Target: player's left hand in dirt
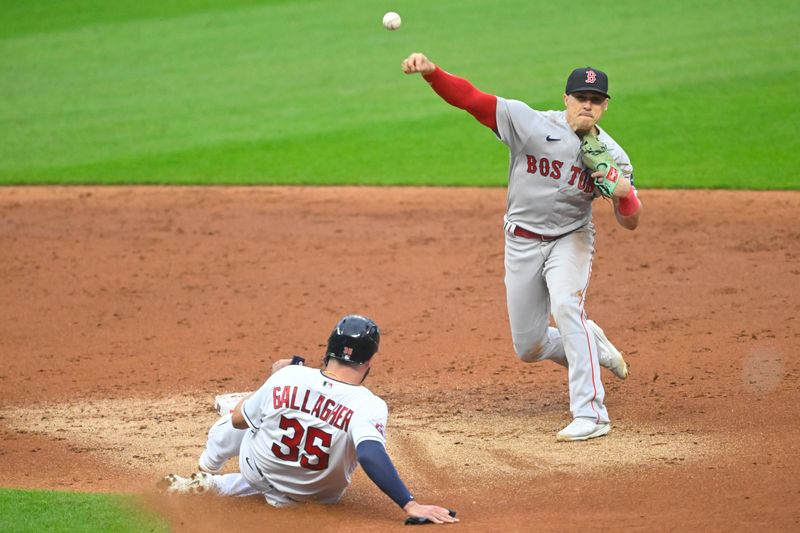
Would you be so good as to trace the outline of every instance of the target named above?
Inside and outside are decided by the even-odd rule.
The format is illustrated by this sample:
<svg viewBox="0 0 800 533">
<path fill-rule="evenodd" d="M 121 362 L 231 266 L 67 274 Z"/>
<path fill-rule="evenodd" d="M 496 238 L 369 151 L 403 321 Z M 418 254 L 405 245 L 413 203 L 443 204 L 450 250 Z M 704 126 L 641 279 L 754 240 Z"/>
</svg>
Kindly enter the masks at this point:
<svg viewBox="0 0 800 533">
<path fill-rule="evenodd" d="M 419 525 L 431 523 L 437 524 L 452 523 L 459 522 L 459 519 L 455 518 L 455 512 L 445 508 L 433 505 L 422 505 L 412 500 L 403 508 L 405 512 L 409 514 L 409 518 L 406 521 L 406 525 Z"/>
<path fill-rule="evenodd" d="M 622 180 L 622 174 L 620 169 L 609 153 L 606 145 L 599 140 L 596 134 L 590 133 L 583 136 L 581 146 L 582 160 L 584 164 L 593 171 L 592 176 L 594 179 L 595 186 L 604 197 L 611 198 L 620 195 L 615 193 L 618 186 Z M 625 188 L 624 193 L 627 194 L 629 188 Z M 623 192 L 621 188 L 619 193 Z"/>
</svg>

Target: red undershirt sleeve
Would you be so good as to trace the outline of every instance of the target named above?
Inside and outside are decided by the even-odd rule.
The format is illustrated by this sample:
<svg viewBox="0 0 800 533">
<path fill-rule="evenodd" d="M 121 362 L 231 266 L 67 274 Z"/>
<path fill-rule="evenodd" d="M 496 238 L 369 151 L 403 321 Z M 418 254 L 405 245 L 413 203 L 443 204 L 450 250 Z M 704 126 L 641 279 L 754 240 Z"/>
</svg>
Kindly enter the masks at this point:
<svg viewBox="0 0 800 533">
<path fill-rule="evenodd" d="M 497 106 L 497 97 L 479 90 L 465 79 L 453 75 L 441 69 L 437 66 L 434 72 L 424 76 L 426 80 L 440 97 L 450 104 L 466 111 L 473 115 L 479 122 L 493 130 L 497 130 L 496 110 Z"/>
</svg>

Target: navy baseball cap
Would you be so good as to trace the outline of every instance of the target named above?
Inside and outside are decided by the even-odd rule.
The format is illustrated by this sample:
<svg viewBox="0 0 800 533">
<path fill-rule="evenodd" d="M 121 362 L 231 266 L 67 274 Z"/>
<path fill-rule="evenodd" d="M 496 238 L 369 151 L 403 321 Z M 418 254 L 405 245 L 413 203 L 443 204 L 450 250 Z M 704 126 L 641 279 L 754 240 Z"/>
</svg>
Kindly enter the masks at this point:
<svg viewBox="0 0 800 533">
<path fill-rule="evenodd" d="M 568 78 L 565 91 L 567 95 L 580 91 L 587 91 L 598 92 L 608 98 L 611 98 L 608 92 L 608 78 L 605 73 L 597 69 L 587 66 L 588 67 L 574 69 Z"/>
</svg>

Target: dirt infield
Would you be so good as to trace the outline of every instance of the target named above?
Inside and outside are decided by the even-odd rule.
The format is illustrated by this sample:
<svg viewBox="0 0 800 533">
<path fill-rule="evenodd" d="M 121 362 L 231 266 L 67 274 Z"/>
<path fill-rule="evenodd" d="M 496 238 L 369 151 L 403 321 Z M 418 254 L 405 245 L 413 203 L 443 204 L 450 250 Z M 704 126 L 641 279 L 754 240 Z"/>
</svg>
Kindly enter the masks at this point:
<svg viewBox="0 0 800 533">
<path fill-rule="evenodd" d="M 154 481 L 169 471 L 190 472 L 214 417 L 211 406 L 214 394 L 254 389 L 265 379 L 272 360 L 298 352 L 317 362 L 331 327 L 346 312 L 366 313 L 383 327 L 382 348 L 367 385 L 390 404 L 389 447 L 403 476 L 420 501 L 445 504 L 459 511 L 459 531 L 657 530 L 800 530 L 800 356 L 800 192 L 643 191 L 643 225 L 633 233 L 616 226 L 608 205 L 596 201 L 597 251 L 586 309 L 631 361 L 631 376 L 624 382 L 603 371 L 614 429 L 608 437 L 585 443 L 555 443 L 554 433 L 569 421 L 565 370 L 550 363 L 525 365 L 513 356 L 505 311 L 502 221 L 504 189 L 346 188 L 32 188 L 0 187 L 0 439 L 0 486 L 142 493 L 148 503 L 169 516 L 176 531 L 223 531 L 252 526 L 270 530 L 365 531 L 401 529 L 403 514 L 359 472 L 341 506 L 274 510 L 257 499 L 162 498 L 153 492 Z"/>
</svg>

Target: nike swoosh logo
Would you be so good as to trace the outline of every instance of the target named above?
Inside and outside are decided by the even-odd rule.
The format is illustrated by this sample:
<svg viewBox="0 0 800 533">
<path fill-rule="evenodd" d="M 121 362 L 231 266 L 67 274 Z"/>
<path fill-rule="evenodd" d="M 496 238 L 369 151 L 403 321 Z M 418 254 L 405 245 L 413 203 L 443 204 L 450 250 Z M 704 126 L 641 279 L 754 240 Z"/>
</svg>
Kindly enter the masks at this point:
<svg viewBox="0 0 800 533">
<path fill-rule="evenodd" d="M 559 141 L 560 139 L 561 138 L 553 137 L 549 136 L 551 135 L 547 135 L 546 140 L 549 141 Z"/>
</svg>

